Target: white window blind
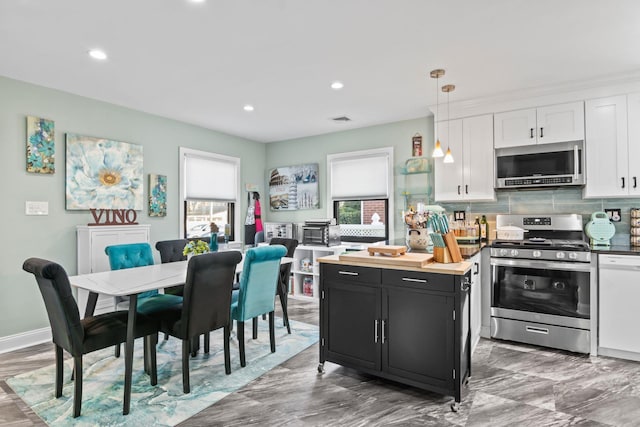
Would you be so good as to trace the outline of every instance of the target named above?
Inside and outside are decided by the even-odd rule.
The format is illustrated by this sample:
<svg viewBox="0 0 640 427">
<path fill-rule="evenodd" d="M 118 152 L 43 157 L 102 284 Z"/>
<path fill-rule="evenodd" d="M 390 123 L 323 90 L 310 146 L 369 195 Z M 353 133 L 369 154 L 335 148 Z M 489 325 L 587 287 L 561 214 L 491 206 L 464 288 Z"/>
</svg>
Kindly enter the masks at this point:
<svg viewBox="0 0 640 427">
<path fill-rule="evenodd" d="M 329 156 L 331 180 L 330 197 L 334 200 L 377 198 L 388 198 L 390 193 L 390 155 L 386 152 L 367 155 L 359 155 L 355 153 L 347 153 L 343 156 L 341 155 Z"/>
<path fill-rule="evenodd" d="M 235 201 L 237 197 L 237 183 L 238 167 L 236 162 L 213 156 L 209 157 L 187 154 L 185 158 L 185 199 L 200 199 L 224 201 Z"/>
</svg>

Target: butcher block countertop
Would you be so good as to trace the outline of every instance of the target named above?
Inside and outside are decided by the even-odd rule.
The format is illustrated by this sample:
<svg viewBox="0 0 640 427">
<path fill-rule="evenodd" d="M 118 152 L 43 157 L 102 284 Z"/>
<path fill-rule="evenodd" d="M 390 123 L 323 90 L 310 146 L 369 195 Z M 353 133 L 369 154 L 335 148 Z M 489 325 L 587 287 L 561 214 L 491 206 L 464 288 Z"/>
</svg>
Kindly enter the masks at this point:
<svg viewBox="0 0 640 427">
<path fill-rule="evenodd" d="M 392 257 L 385 255 L 369 255 L 368 251 L 350 252 L 347 257 L 339 255 L 332 255 L 318 258 L 317 262 L 324 263 L 390 269 L 454 275 L 463 275 L 470 270 L 472 263 L 465 261 L 457 263 L 436 263 L 430 258 L 423 263 L 422 266 L 415 266 L 414 259 L 408 259 L 411 254 Z"/>
</svg>

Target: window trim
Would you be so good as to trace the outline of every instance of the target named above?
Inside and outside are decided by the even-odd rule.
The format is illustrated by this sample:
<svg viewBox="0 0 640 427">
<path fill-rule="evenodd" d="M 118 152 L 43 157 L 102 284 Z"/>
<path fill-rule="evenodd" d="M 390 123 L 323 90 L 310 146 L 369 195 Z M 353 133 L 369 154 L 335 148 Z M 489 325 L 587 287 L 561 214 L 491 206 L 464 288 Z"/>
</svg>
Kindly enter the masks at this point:
<svg viewBox="0 0 640 427">
<path fill-rule="evenodd" d="M 354 159 L 363 159 L 369 157 L 379 157 L 386 156 L 388 162 L 387 169 L 388 197 L 386 198 L 388 211 L 387 221 L 388 233 L 387 233 L 389 241 L 395 240 L 394 233 L 395 227 L 394 216 L 395 209 L 394 198 L 394 164 L 393 147 L 385 147 L 381 148 L 331 154 L 327 155 L 326 171 L 327 177 L 326 196 L 327 204 L 327 218 L 334 218 L 334 201 L 339 199 L 334 200 L 332 196 L 332 162 L 336 161 Z M 384 199 L 383 197 L 353 197 L 348 199 L 364 200 L 371 199 L 373 200 Z"/>
<path fill-rule="evenodd" d="M 183 236 L 185 232 L 184 227 L 186 223 L 184 203 L 186 199 L 185 162 L 187 156 L 196 156 L 215 161 L 222 161 L 234 164 L 236 173 L 236 179 L 235 200 L 222 200 L 220 201 L 234 203 L 233 221 L 235 226 L 234 236 L 237 242 L 241 237 L 239 231 L 241 223 L 239 204 L 241 203 L 240 197 L 241 193 L 240 183 L 241 179 L 240 172 L 241 162 L 240 158 L 215 153 L 192 149 L 184 147 L 179 147 L 179 203 L 180 203 L 178 228 L 178 235 Z"/>
</svg>

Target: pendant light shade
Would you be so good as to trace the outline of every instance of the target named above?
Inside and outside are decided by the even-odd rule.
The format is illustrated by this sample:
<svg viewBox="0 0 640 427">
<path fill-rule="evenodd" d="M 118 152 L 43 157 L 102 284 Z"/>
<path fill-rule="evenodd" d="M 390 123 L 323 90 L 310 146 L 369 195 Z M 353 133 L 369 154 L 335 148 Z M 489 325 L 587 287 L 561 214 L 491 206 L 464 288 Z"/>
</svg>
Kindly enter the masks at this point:
<svg viewBox="0 0 640 427">
<path fill-rule="evenodd" d="M 443 163 L 453 163 L 454 161 L 454 159 L 451 153 L 451 152 L 450 148 L 448 148 L 443 160 Z"/>
<path fill-rule="evenodd" d="M 435 135 L 436 142 L 434 148 L 432 155 L 433 158 L 440 158 L 444 156 L 444 152 L 443 152 L 439 138 L 437 123 L 437 121 L 439 114 L 439 101 L 438 103 L 439 88 L 438 79 L 445 74 L 445 69 L 435 69 L 430 72 L 430 77 L 436 79 L 436 112 L 434 121 Z"/>
</svg>

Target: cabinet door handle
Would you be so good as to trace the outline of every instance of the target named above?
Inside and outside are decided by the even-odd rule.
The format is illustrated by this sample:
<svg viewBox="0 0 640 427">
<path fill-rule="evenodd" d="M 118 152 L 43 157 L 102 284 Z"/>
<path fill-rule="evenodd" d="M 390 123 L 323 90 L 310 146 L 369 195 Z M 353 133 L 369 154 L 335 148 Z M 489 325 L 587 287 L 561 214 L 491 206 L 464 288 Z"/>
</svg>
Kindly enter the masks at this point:
<svg viewBox="0 0 640 427">
<path fill-rule="evenodd" d="M 633 188 L 637 188 L 637 180 L 635 176 L 633 178 Z"/>
<path fill-rule="evenodd" d="M 338 273 L 342 275 L 358 276 L 360 274 L 356 272 L 344 271 L 339 271 Z"/>
<path fill-rule="evenodd" d="M 479 263 L 475 262 L 474 264 L 475 268 L 474 275 L 478 275 L 479 273 Z"/>
<path fill-rule="evenodd" d="M 530 128 L 530 138 L 533 139 L 534 137 L 534 128 Z"/>
<path fill-rule="evenodd" d="M 379 339 L 378 332 L 378 326 L 379 322 L 378 319 L 376 319 L 374 325 L 374 343 L 378 343 L 378 337 Z"/>
<path fill-rule="evenodd" d="M 621 177 L 622 184 L 621 188 L 623 188 L 624 190 L 625 186 L 625 178 L 623 177 Z"/>
<path fill-rule="evenodd" d="M 409 278 L 403 277 L 402 279 L 403 281 L 412 282 L 424 283 L 428 283 L 426 279 L 421 279 Z"/>
<path fill-rule="evenodd" d="M 382 338 L 381 340 L 382 344 L 384 344 L 386 340 L 385 335 L 385 320 L 382 320 L 381 323 L 381 334 Z"/>
<path fill-rule="evenodd" d="M 543 127 L 540 127 L 540 137 L 541 139 L 544 135 L 543 134 Z"/>
<path fill-rule="evenodd" d="M 466 194 L 470 193 L 468 191 L 468 185 L 465 185 L 465 194 Z"/>
<path fill-rule="evenodd" d="M 459 196 L 461 193 L 461 187 L 459 184 L 457 187 L 457 192 Z"/>
</svg>

